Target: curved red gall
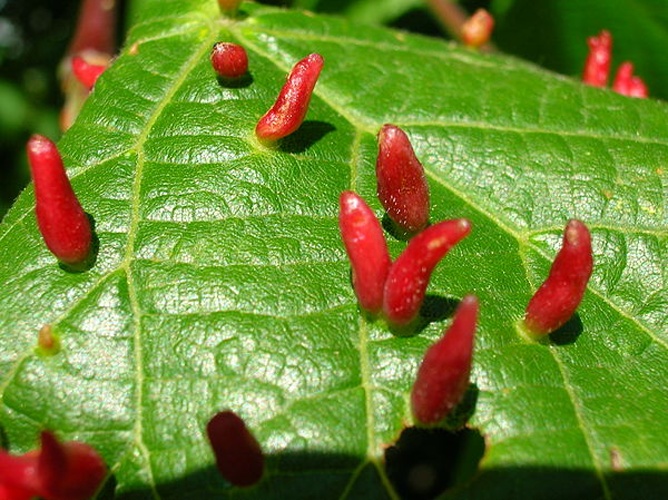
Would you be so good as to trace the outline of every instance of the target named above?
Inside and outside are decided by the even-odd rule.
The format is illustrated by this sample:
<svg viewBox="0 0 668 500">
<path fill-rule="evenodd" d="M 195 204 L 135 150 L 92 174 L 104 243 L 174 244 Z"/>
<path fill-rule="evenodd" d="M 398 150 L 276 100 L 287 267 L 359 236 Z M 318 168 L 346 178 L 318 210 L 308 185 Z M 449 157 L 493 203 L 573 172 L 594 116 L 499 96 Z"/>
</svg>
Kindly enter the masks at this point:
<svg viewBox="0 0 668 500">
<path fill-rule="evenodd" d="M 247 73 L 248 69 L 248 57 L 245 49 L 241 46 L 237 44 L 229 42 L 217 42 L 212 49 L 210 57 L 211 63 L 213 68 L 218 75 L 224 78 L 232 79 L 239 78 Z"/>
<path fill-rule="evenodd" d="M 264 469 L 264 457 L 259 444 L 255 438 L 249 431 L 242 419 L 230 410 L 217 413 L 208 423 L 206 431 L 215 456 L 217 468 L 222 476 L 233 485 L 241 487 L 249 487 L 261 481 Z"/>
<path fill-rule="evenodd" d="M 463 298 L 456 311 L 451 325 L 439 340 L 428 349 L 418 370 L 417 377 L 411 392 L 411 408 L 416 423 L 424 425 L 434 425 L 442 421 L 461 401 L 469 385 L 475 334 L 478 312 L 478 301 L 475 296 L 470 295 Z"/>
<path fill-rule="evenodd" d="M 392 221 L 401 229 L 407 233 L 412 234 L 421 230 L 428 224 L 430 202 L 429 195 L 429 190 L 423 167 L 417 158 L 409 139 L 403 130 L 393 124 L 385 124 L 378 133 L 378 154 L 376 164 L 377 190 L 378 197 L 383 207 Z"/>
<path fill-rule="evenodd" d="M 562 247 L 555 258 L 545 282 L 540 286 L 527 305 L 524 321 L 525 328 L 534 336 L 541 336 L 551 333 L 565 324 L 572 316 L 581 302 L 593 269 L 593 259 L 590 232 L 583 222 L 574 219 L 569 221 L 565 229 L 562 243 Z"/>
<path fill-rule="evenodd" d="M 398 327 L 404 327 L 410 325 L 418 316 L 420 308 L 423 302 L 430 277 L 435 267 L 450 249 L 470 233 L 472 224 L 466 219 L 454 219 L 440 222 L 429 227 L 410 240 L 404 251 L 390 267 L 384 290 L 383 313 L 391 326 Z"/>
<path fill-rule="evenodd" d="M 275 141 L 294 133 L 301 125 L 306 115 L 313 91 L 325 61 L 320 54 L 313 53 L 296 63 L 291 71 L 274 104 L 259 120 L 255 129 L 256 136 L 263 141 Z"/>
<path fill-rule="evenodd" d="M 381 225 L 373 212 L 362 198 L 352 191 L 345 191 L 340 195 L 339 204 L 339 226 L 343 242 L 352 267 L 353 284 L 354 290 L 361 308 L 372 314 L 378 314 L 382 308 L 385 282 L 391 265 L 391 260 Z"/>
<path fill-rule="evenodd" d="M 108 67 L 105 65 L 94 64 L 87 62 L 82 56 L 73 56 L 71 61 L 72 71 L 77 80 L 90 90 L 95 84 L 97 80 Z"/>
<path fill-rule="evenodd" d="M 38 226 L 47 247 L 63 263 L 72 266 L 77 266 L 87 261 L 92 252 L 92 233 L 89 220 L 74 192 L 68 178 L 58 149 L 52 141 L 42 135 L 34 135 L 28 140 L 27 151 L 30 170 L 34 185 L 36 202 L 35 209 Z"/>
</svg>

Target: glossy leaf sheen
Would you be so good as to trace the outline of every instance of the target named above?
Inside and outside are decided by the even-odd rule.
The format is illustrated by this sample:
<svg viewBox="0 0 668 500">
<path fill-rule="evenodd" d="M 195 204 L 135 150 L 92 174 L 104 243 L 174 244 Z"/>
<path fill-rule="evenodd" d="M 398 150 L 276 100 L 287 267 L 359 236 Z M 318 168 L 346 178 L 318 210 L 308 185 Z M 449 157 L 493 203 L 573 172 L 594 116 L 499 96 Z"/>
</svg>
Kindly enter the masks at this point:
<svg viewBox="0 0 668 500">
<path fill-rule="evenodd" d="M 232 408 L 252 429 L 267 457 L 264 480 L 243 495 L 251 498 L 352 498 L 389 496 L 382 472 L 382 451 L 411 420 L 408 397 L 421 356 L 443 331 L 445 317 L 411 337 L 395 337 L 382 322 L 366 322 L 359 313 L 337 224 L 339 194 L 349 188 L 374 201 L 375 136 L 383 123 L 394 123 L 406 130 L 430 180 L 433 221 L 466 217 L 475 230 L 434 269 L 427 294 L 451 301 L 473 292 L 480 299 L 480 317 L 471 379 L 479 391 L 470 425 L 483 433 L 487 447 L 479 476 L 451 496 L 468 498 L 536 498 L 556 490 L 564 498 L 660 497 L 662 467 L 667 463 L 668 295 L 666 290 L 668 165 L 667 106 L 656 101 L 625 98 L 505 57 L 477 54 L 439 41 L 244 3 L 237 21 L 219 18 L 217 2 L 146 0 L 135 8 L 136 23 L 118 59 L 100 78 L 80 117 L 59 144 L 75 190 L 93 219 L 100 244 L 96 264 L 86 273 L 65 273 L 41 243 L 34 218 L 32 187 L 23 193 L 0 226 L 0 426 L 12 453 L 30 450 L 42 425 L 56 430 L 63 439 L 85 441 L 100 451 L 114 476 L 116 492 L 145 498 L 224 497 L 230 486 L 218 474 L 205 434 L 206 422 L 221 408 Z M 577 315 L 565 335 L 547 344 L 525 342 L 516 329 L 530 296 L 546 276 L 568 218 L 582 219 L 591 229 L 596 266 Z M 259 147 L 253 131 L 294 62 L 315 51 L 326 59 L 305 123 L 276 150 Z M 208 53 L 218 39 L 242 44 L 248 51 L 251 85 L 222 87 L 212 73 Z M 48 322 L 62 343 L 56 356 L 36 356 L 38 330 Z M 405 244 L 391 239 L 391 255 L 398 256 Z"/>
</svg>

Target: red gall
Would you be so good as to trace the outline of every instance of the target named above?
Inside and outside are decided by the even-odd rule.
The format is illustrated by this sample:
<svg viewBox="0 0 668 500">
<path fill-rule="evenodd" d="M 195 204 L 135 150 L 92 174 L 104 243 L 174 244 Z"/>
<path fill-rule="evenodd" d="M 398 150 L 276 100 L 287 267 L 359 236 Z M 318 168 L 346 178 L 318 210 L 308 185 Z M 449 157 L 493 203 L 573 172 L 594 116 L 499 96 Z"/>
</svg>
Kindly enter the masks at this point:
<svg viewBox="0 0 668 500">
<path fill-rule="evenodd" d="M 612 89 L 619 94 L 631 97 L 644 98 L 648 98 L 648 90 L 646 85 L 640 77 L 634 75 L 634 65 L 630 62 L 624 62 L 619 67 L 613 81 Z"/>
<path fill-rule="evenodd" d="M 361 308 L 372 314 L 377 314 L 382 310 L 384 287 L 391 263 L 390 257 L 382 228 L 374 213 L 362 198 L 352 191 L 346 191 L 340 194 L 339 205 L 339 226 L 343 242 L 352 267 L 352 277 L 354 290 Z"/>
<path fill-rule="evenodd" d="M 589 279 L 593 269 L 593 259 L 590 233 L 585 224 L 578 220 L 573 219 L 568 222 L 563 235 L 562 246 L 552 265 L 547 278 L 544 283 L 540 286 L 527 305 L 524 321 L 525 326 L 532 336 L 537 337 L 546 335 L 556 330 L 565 324 L 572 316 L 582 300 Z"/>
<path fill-rule="evenodd" d="M 248 70 L 248 59 L 246 51 L 243 47 L 237 44 L 229 42 L 217 42 L 213 47 L 210 57 L 212 66 L 216 73 L 223 78 L 232 79 L 238 78 L 246 74 Z"/>
<path fill-rule="evenodd" d="M 606 87 L 608 80 L 612 56 L 612 36 L 608 31 L 602 30 L 598 36 L 588 37 L 587 42 L 589 49 L 585 64 L 582 81 L 587 84 L 598 87 Z"/>
<path fill-rule="evenodd" d="M 426 425 L 438 424 L 460 403 L 469 385 L 478 309 L 478 301 L 475 296 L 470 295 L 463 298 L 456 311 L 451 325 L 439 340 L 428 349 L 418 370 L 417 377 L 411 392 L 411 408 L 416 423 Z"/>
<path fill-rule="evenodd" d="M 218 4 L 221 12 L 227 14 L 231 14 L 235 13 L 241 3 L 241 0 L 218 0 Z"/>
<path fill-rule="evenodd" d="M 38 226 L 47 247 L 63 263 L 70 266 L 77 267 L 85 263 L 91 255 L 92 247 L 92 233 L 89 220 L 78 200 L 72 188 L 56 145 L 46 137 L 34 134 L 29 140 L 27 146 L 28 159 L 34 186 L 36 203 L 35 210 Z"/>
<path fill-rule="evenodd" d="M 52 432 L 44 430 L 41 434 L 41 449 L 18 456 L 11 455 L 0 449 L 0 497 L 15 500 L 26 500 L 37 497 L 47 500 L 86 500 L 93 497 L 106 476 L 106 467 L 100 455 L 89 445 L 79 442 L 70 442 L 60 443 Z"/>
<path fill-rule="evenodd" d="M 390 267 L 384 290 L 383 313 L 391 326 L 400 328 L 409 326 L 418 316 L 420 308 L 423 302 L 430 277 L 435 267 L 450 249 L 470 233 L 472 224 L 466 219 L 455 219 L 440 222 L 429 227 L 410 240 L 404 251 Z"/>
<path fill-rule="evenodd" d="M 378 154 L 376 164 L 377 190 L 378 198 L 392 221 L 403 231 L 408 234 L 413 234 L 421 230 L 427 225 L 429 216 L 429 191 L 423 167 L 417 158 L 408 137 L 403 130 L 393 124 L 385 124 L 378 133 Z"/>
<path fill-rule="evenodd" d="M 71 61 L 73 73 L 77 80 L 81 83 L 88 89 L 92 89 L 100 75 L 107 69 L 107 64 L 95 64 L 89 63 L 84 57 L 78 56 L 73 56 Z"/>
<path fill-rule="evenodd" d="M 461 29 L 461 36 L 463 43 L 467 46 L 475 48 L 481 47 L 489 41 L 494 27 L 494 19 L 487 10 L 480 8 L 470 17 L 466 20 Z"/>
<path fill-rule="evenodd" d="M 263 141 L 275 141 L 294 133 L 301 125 L 306 115 L 312 94 L 318 78 L 324 64 L 324 60 L 319 54 L 313 53 L 296 63 L 289 75 L 274 104 L 260 119 L 255 129 L 256 136 Z"/>
<path fill-rule="evenodd" d="M 229 482 L 235 486 L 244 487 L 252 486 L 261 480 L 264 469 L 264 456 L 259 444 L 255 438 L 249 431 L 242 419 L 230 410 L 220 412 L 213 416 L 206 426 L 207 435 L 214 453 L 217 467 L 221 475 Z"/>
</svg>

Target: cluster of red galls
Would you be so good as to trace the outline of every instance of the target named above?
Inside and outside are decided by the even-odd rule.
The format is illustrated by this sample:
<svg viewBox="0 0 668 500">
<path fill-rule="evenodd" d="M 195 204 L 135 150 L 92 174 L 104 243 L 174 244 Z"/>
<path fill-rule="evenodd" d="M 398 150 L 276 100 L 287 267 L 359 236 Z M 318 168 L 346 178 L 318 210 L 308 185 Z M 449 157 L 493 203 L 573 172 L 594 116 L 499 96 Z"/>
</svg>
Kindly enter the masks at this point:
<svg viewBox="0 0 668 500">
<path fill-rule="evenodd" d="M 351 264 L 353 288 L 361 309 L 371 316 L 381 316 L 395 329 L 412 329 L 418 318 L 432 272 L 448 251 L 471 232 L 471 222 L 465 219 L 448 220 L 429 225 L 429 190 L 424 170 L 405 132 L 396 126 L 386 123 L 378 134 L 378 155 L 376 164 L 377 192 L 381 204 L 398 232 L 410 240 L 394 263 L 390 257 L 382 226 L 367 203 L 353 191 L 342 192 L 339 202 L 339 229 Z M 87 498 L 93 494 L 105 476 L 104 464 L 95 451 L 81 443 L 59 444 L 51 432 L 41 434 L 42 449 L 20 456 L 11 456 L 0 450 L 0 500 L 7 498 L 19 500 L 36 496 L 51 500 Z M 412 412 L 416 422 L 423 425 L 439 424 L 461 402 L 469 383 L 479 304 L 475 296 L 469 295 L 461 299 L 450 326 L 440 339 L 427 350 L 418 371 L 411 393 Z M 37 221 L 46 245 L 61 262 L 72 267 L 84 265 L 92 255 L 92 233 L 88 219 L 70 185 L 58 149 L 49 139 L 35 135 L 28 142 L 28 155 L 35 188 Z M 561 327 L 573 314 L 582 298 L 593 267 L 590 233 L 582 221 L 570 220 L 564 232 L 563 242 L 546 279 L 528 303 L 523 320 L 524 328 L 534 337 L 546 335 Z M 206 427 L 220 473 L 233 485 L 248 486 L 256 483 L 262 478 L 264 459 L 259 444 L 236 413 L 226 411 L 215 414 Z M 273 106 L 259 120 L 254 131 L 257 138 L 266 143 L 277 141 L 297 130 L 304 120 L 311 96 L 324 63 L 320 54 L 310 54 L 293 67 Z M 240 78 L 248 72 L 248 60 L 245 50 L 237 44 L 218 42 L 211 53 L 211 65 L 222 79 Z M 589 84 L 604 86 L 608 80 L 611 40 L 607 31 L 589 40 L 590 50 L 583 79 Z M 633 76 L 631 63 L 624 63 L 619 70 L 612 88 L 627 95 L 646 96 L 646 88 L 639 78 Z M 104 68 L 91 66 L 77 56 L 72 61 L 74 73 L 90 88 Z M 491 29 L 487 19 L 487 36 Z"/>
<path fill-rule="evenodd" d="M 583 82 L 596 87 L 607 87 L 610 73 L 612 56 L 612 36 L 608 31 L 604 30 L 597 36 L 588 37 L 587 42 L 589 50 L 586 60 L 582 78 Z M 644 98 L 648 97 L 648 88 L 641 78 L 633 74 L 634 68 L 631 62 L 626 61 L 620 64 L 612 83 L 612 89 L 616 92 L 626 96 Z"/>
<path fill-rule="evenodd" d="M 394 328 L 412 328 L 419 315 L 430 277 L 435 267 L 450 249 L 470 233 L 472 224 L 466 219 L 447 220 L 428 226 L 430 205 L 428 187 L 423 167 L 417 158 L 406 134 L 398 127 L 386 123 L 378 133 L 378 153 L 376 165 L 377 193 L 382 206 L 393 223 L 411 238 L 401 255 L 393 262 L 390 257 L 382 226 L 368 205 L 355 192 L 347 191 L 340 196 L 339 225 L 343 241 L 351 263 L 353 287 L 361 309 L 374 316 L 380 315 Z M 429 425 L 440 423 L 463 398 L 469 383 L 478 308 L 478 299 L 471 295 L 462 299 L 449 330 L 427 352 L 420 366 L 411 395 L 412 411 L 417 423 Z M 590 233 L 582 222 L 571 219 L 566 227 L 562 247 L 553 264 L 548 277 L 529 302 L 525 311 L 524 326 L 531 336 L 545 335 L 561 327 L 573 315 L 583 296 L 593 265 Z"/>
</svg>

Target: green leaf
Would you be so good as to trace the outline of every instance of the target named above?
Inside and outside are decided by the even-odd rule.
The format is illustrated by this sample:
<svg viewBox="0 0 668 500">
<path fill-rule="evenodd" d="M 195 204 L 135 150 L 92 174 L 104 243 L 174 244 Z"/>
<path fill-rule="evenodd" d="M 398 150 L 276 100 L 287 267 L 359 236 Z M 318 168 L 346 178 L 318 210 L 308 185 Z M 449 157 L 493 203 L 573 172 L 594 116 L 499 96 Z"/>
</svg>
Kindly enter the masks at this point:
<svg viewBox="0 0 668 500">
<path fill-rule="evenodd" d="M 266 479 L 242 495 L 254 498 L 381 498 L 394 496 L 383 465 L 383 452 L 412 421 L 407 399 L 421 355 L 449 323 L 447 307 L 469 292 L 480 297 L 481 311 L 472 378 L 478 393 L 468 425 L 484 437 L 485 452 L 477 474 L 447 494 L 453 498 L 660 498 L 668 466 L 668 426 L 667 160 L 666 105 L 654 101 L 629 99 L 558 76 L 512 58 L 480 54 L 435 40 L 247 3 L 239 20 L 220 19 L 215 2 L 150 0 L 140 4 L 124 50 L 100 79 L 77 121 L 59 144 L 81 202 L 94 219 L 100 248 L 94 267 L 76 275 L 62 270 L 43 245 L 35 224 L 32 188 L 21 195 L 0 226 L 0 395 L 0 425 L 10 450 L 19 454 L 35 447 L 39 428 L 54 428 L 62 438 L 84 440 L 101 451 L 113 475 L 104 490 L 122 497 L 208 498 L 239 494 L 218 475 L 203 429 L 213 413 L 229 407 L 243 417 L 267 454 Z M 467 216 L 475 229 L 438 267 L 429 286 L 434 320 L 415 336 L 397 337 L 380 321 L 365 320 L 357 307 L 337 226 L 338 195 L 353 188 L 382 216 L 375 194 L 375 134 L 386 121 L 406 129 L 427 171 L 432 195 L 432 221 Z M 577 317 L 546 343 L 526 342 L 517 329 L 528 299 L 545 277 L 567 219 L 582 218 L 593 232 L 595 271 Z M 267 149 L 254 139 L 254 124 L 273 102 L 292 64 L 312 51 L 321 53 L 326 62 L 304 125 L 277 149 Z M 207 56 L 217 40 L 237 41 L 249 51 L 251 81 L 228 87 L 215 79 Z M 61 340 L 61 352 L 51 357 L 36 352 L 37 331 L 48 323 Z M 406 245 L 388 236 L 394 257 Z"/>
</svg>

